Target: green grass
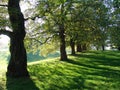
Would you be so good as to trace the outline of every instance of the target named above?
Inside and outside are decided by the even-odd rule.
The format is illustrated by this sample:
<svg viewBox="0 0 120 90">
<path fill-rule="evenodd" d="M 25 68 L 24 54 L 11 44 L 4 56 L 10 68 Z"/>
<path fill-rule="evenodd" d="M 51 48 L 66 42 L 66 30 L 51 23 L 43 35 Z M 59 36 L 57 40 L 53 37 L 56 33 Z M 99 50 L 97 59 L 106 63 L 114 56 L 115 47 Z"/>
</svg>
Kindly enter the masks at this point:
<svg viewBox="0 0 120 90">
<path fill-rule="evenodd" d="M 69 61 L 59 61 L 58 57 L 54 59 L 41 61 L 29 63 L 28 65 L 28 69 L 30 74 L 30 78 L 20 78 L 16 79 L 6 78 L 5 74 L 3 73 L 2 72 L 3 76 L 1 77 L 0 78 L 0 89 L 3 90 L 46 90 L 120 90 L 120 52 L 114 51 L 108 51 L 104 52 L 100 51 L 92 51 L 90 52 L 80 53 L 75 56 L 69 56 Z"/>
</svg>

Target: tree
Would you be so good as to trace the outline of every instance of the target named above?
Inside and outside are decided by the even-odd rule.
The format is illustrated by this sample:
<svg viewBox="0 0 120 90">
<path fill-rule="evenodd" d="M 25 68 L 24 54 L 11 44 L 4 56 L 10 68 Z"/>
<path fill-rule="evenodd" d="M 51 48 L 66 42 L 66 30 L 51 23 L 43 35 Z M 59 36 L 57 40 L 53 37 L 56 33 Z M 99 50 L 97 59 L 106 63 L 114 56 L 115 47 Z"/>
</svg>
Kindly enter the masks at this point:
<svg viewBox="0 0 120 90">
<path fill-rule="evenodd" d="M 75 43 L 76 41 L 77 47 L 77 51 L 80 52 L 84 50 L 85 50 L 89 49 L 86 47 L 89 47 L 89 44 L 93 43 L 92 41 L 94 36 L 93 33 L 93 31 L 97 32 L 99 31 L 97 30 L 93 30 L 94 28 L 95 27 L 100 28 L 100 25 L 98 26 L 99 23 L 95 22 L 99 19 L 96 20 L 96 16 L 98 18 L 101 16 L 97 14 L 98 10 L 102 7 L 100 2 L 98 1 L 90 0 L 86 0 L 88 1 L 80 0 L 82 1 L 78 1 L 72 2 L 72 8 L 70 12 L 71 15 L 69 15 L 71 18 L 71 22 L 67 25 L 69 25 L 67 32 L 67 35 L 74 40 Z"/>
<path fill-rule="evenodd" d="M 27 69 L 27 59 L 26 50 L 24 46 L 24 38 L 26 34 L 25 29 L 24 22 L 24 18 L 19 5 L 20 1 L 21 0 L 14 0 L 16 1 L 10 0 L 8 2 L 8 8 L 9 18 L 11 23 L 12 29 L 12 31 L 3 30 L 3 29 L 0 30 L 0 34 L 4 34 L 10 37 L 10 51 L 11 55 L 7 70 L 7 76 L 14 77 L 24 77 L 29 76 Z"/>
<path fill-rule="evenodd" d="M 52 35 L 50 36 L 58 36 L 59 38 L 59 42 L 57 43 L 60 43 L 60 60 L 67 60 L 66 46 L 65 37 L 65 29 L 66 31 L 65 24 L 65 19 L 66 17 L 65 12 L 66 14 L 65 8 L 65 4 L 67 0 L 56 0 L 52 1 L 54 0 L 48 0 L 50 1 L 42 0 L 44 1 L 39 1 L 37 12 L 39 12 L 38 14 L 42 19 L 44 22 L 44 24 L 40 27 L 43 27 L 46 33 L 48 34 L 48 33 Z"/>
<path fill-rule="evenodd" d="M 109 34 L 110 42 L 112 43 L 110 43 L 113 49 L 114 48 L 118 48 L 116 49 L 120 50 L 120 22 L 119 24 L 120 20 L 120 1 L 118 0 L 112 0 L 114 1 L 111 0 L 110 4 L 109 5 L 109 12 L 110 16 L 109 20 L 111 21 L 109 27 Z"/>
</svg>

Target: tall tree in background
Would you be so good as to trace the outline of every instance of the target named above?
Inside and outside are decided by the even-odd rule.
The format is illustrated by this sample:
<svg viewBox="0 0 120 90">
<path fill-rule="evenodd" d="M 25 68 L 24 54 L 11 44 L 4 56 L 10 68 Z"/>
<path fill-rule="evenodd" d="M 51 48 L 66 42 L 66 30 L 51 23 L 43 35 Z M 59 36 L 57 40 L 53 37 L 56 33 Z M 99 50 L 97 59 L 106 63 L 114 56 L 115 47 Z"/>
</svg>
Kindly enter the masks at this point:
<svg viewBox="0 0 120 90">
<path fill-rule="evenodd" d="M 111 45 L 119 50 L 120 50 L 120 1 L 118 0 L 113 0 L 112 4 L 111 2 L 111 9 L 110 7 L 111 11 L 110 15 L 111 13 L 111 19 L 110 17 L 111 23 L 110 28 L 109 33 L 110 31 L 110 37 Z"/>
<path fill-rule="evenodd" d="M 11 55 L 9 63 L 7 70 L 7 76 L 14 77 L 24 77 L 29 76 L 27 69 L 27 59 L 26 50 L 24 46 L 24 41 L 23 41 L 26 34 L 25 29 L 24 22 L 24 18 L 19 5 L 20 1 L 21 0 L 9 0 L 8 3 L 8 11 L 11 24 L 12 28 L 12 32 L 10 31 L 8 31 L 4 29 L 0 30 L 0 34 L 4 34 L 10 37 L 10 51 Z"/>
<path fill-rule="evenodd" d="M 48 0 L 50 1 L 42 0 L 44 1 L 39 0 L 39 2 L 38 9 L 37 9 L 39 13 L 40 17 L 44 18 L 43 21 L 44 19 L 45 23 L 49 23 L 47 22 L 51 23 L 47 25 L 47 33 L 48 31 L 52 34 L 50 35 L 55 34 L 57 34 L 59 38 L 59 42 L 57 43 L 60 43 L 60 60 L 67 60 L 66 45 L 65 39 L 65 35 L 66 27 L 65 29 L 66 18 L 65 20 L 66 16 L 66 10 L 67 12 L 66 7 L 66 5 L 65 5 L 67 2 L 67 0 Z"/>
</svg>

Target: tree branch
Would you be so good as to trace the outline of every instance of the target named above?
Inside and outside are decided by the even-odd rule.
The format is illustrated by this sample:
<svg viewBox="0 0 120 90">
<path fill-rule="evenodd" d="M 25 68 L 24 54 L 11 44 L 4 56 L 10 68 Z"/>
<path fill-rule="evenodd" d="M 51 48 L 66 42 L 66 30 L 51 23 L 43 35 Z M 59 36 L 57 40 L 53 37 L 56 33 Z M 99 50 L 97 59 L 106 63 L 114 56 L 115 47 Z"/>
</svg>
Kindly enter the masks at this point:
<svg viewBox="0 0 120 90">
<path fill-rule="evenodd" d="M 46 40 L 42 42 L 39 40 L 35 38 L 29 38 L 35 40 L 37 42 L 41 45 L 42 45 L 48 42 L 52 37 L 48 37 L 47 39 L 46 37 Z"/>
<path fill-rule="evenodd" d="M 8 7 L 8 5 L 0 4 L 1 7 Z"/>
<path fill-rule="evenodd" d="M 37 18 L 43 18 L 39 16 L 35 16 L 33 17 L 29 17 L 24 19 L 25 21 L 30 20 L 28 19 L 35 20 Z"/>
<path fill-rule="evenodd" d="M 6 29 L 0 29 L 0 36 L 1 34 L 6 35 L 11 38 L 13 33 L 13 32 L 5 30 Z"/>
</svg>

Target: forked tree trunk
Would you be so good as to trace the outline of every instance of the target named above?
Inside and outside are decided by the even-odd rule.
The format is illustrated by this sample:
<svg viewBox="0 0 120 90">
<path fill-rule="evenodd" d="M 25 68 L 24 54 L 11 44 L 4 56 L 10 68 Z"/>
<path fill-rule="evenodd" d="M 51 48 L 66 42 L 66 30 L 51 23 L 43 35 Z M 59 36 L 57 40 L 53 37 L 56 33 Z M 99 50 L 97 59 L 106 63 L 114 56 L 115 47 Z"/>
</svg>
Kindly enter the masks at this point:
<svg viewBox="0 0 120 90">
<path fill-rule="evenodd" d="M 73 39 L 70 39 L 71 52 L 72 55 L 75 55 L 75 41 L 74 43 Z"/>
<path fill-rule="evenodd" d="M 8 3 L 8 11 L 10 19 L 10 20 L 12 27 L 13 31 L 10 38 L 10 50 L 11 56 L 7 70 L 7 76 L 14 77 L 24 77 L 29 76 L 27 69 L 27 59 L 26 50 L 24 46 L 24 42 L 23 42 L 26 32 L 25 34 L 24 19 L 23 14 L 21 12 L 19 4 L 20 0 L 9 0 Z"/>
<path fill-rule="evenodd" d="M 59 26 L 59 30 L 60 30 L 59 34 L 60 38 L 60 60 L 66 61 L 67 60 L 66 47 L 65 38 L 65 34 L 64 25 L 62 24 L 60 25 Z"/>
</svg>

